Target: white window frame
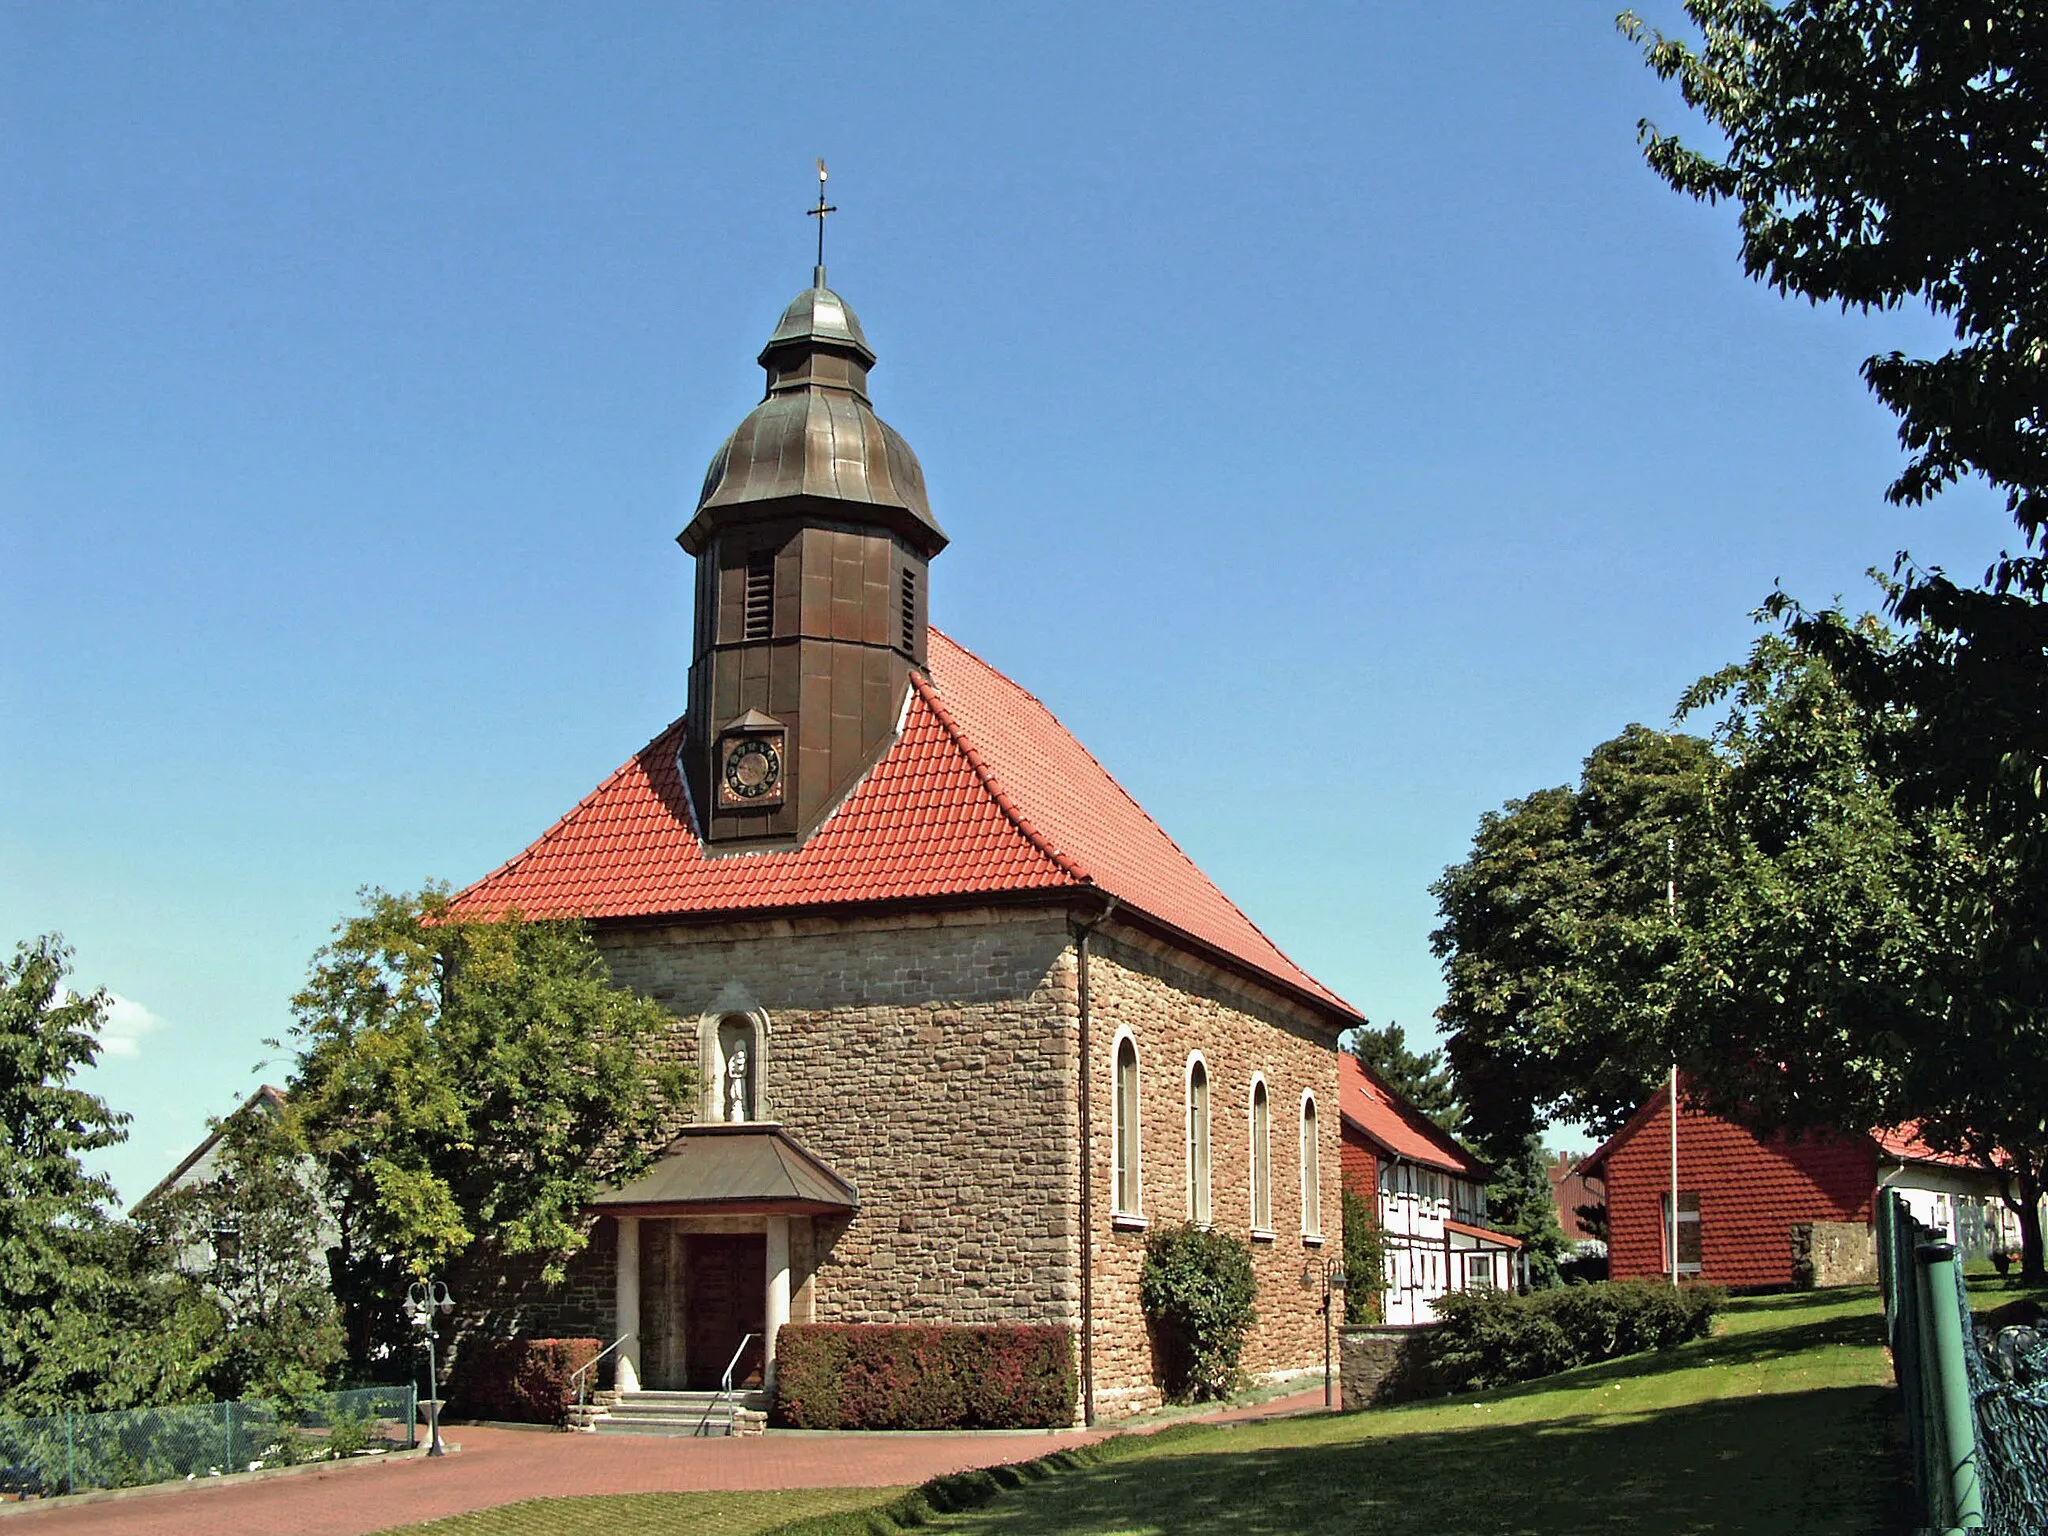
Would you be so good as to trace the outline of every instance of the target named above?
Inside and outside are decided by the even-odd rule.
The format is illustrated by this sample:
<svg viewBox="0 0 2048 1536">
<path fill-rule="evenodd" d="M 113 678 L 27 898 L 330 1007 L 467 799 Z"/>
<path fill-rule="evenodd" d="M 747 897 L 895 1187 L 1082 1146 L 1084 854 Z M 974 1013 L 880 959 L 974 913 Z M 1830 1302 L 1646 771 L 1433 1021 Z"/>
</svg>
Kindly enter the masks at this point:
<svg viewBox="0 0 2048 1536">
<path fill-rule="evenodd" d="M 1132 1030 L 1125 1026 L 1118 1028 L 1111 1047 L 1111 1097 L 1112 1119 L 1111 1171 L 1111 1206 L 1113 1221 L 1121 1227 L 1143 1226 L 1142 1130 L 1142 1059 Z M 1122 1076 L 1123 1053 L 1128 1045 L 1132 1067 L 1129 1106 L 1125 1104 Z M 1127 1185 L 1130 1198 L 1127 1206 L 1125 1199 Z"/>
<path fill-rule="evenodd" d="M 1301 1232 L 1305 1238 L 1322 1239 L 1320 1172 L 1320 1118 L 1318 1105 L 1312 1089 L 1302 1094 L 1298 1115 L 1298 1153 L 1301 1188 Z"/>
<path fill-rule="evenodd" d="M 1213 1224 L 1212 1154 L 1212 1085 L 1204 1056 L 1197 1050 L 1190 1053 L 1184 1071 L 1184 1123 L 1187 1212 L 1190 1223 L 1206 1228 Z M 1196 1101 L 1197 1072 L 1200 1076 L 1200 1102 Z"/>
<path fill-rule="evenodd" d="M 1263 1072 L 1255 1072 L 1248 1093 L 1249 1189 L 1252 1237 L 1256 1240 L 1272 1241 L 1276 1235 L 1271 1228 L 1271 1180 L 1270 1147 L 1271 1096 Z M 1265 1112 L 1262 1125 L 1260 1112 L 1262 1099 Z"/>
<path fill-rule="evenodd" d="M 1690 1224 L 1694 1227 L 1694 1243 L 1701 1257 L 1690 1261 L 1680 1258 L 1676 1259 L 1676 1273 L 1681 1276 L 1702 1274 L 1704 1251 L 1703 1244 L 1704 1230 L 1701 1220 L 1702 1199 L 1700 1191 L 1681 1189 L 1678 1193 L 1679 1206 L 1677 1220 L 1680 1227 Z M 1671 1205 L 1672 1199 L 1670 1189 L 1660 1192 L 1659 1202 L 1660 1220 L 1660 1248 L 1663 1259 L 1662 1273 L 1668 1276 L 1673 1272 L 1674 1256 L 1671 1250 L 1674 1238 Z M 1678 1243 L 1680 1253 L 1686 1245 L 1681 1232 Z M 1689 1197 L 1694 1203 L 1689 1211 L 1684 1204 Z"/>
</svg>

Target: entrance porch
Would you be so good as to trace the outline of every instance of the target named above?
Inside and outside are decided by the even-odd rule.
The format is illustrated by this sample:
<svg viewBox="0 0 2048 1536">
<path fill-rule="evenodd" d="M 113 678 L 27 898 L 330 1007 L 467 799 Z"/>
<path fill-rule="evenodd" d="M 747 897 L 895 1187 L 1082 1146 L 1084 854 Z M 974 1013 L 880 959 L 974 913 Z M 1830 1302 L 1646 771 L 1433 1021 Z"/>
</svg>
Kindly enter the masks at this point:
<svg viewBox="0 0 2048 1536">
<path fill-rule="evenodd" d="M 854 1187 L 770 1123 L 694 1126 L 677 1138 L 642 1178 L 597 1197 L 596 1208 L 617 1222 L 615 1321 L 617 1387 L 622 1391 L 711 1391 L 730 1383 L 735 1392 L 773 1388 L 776 1336 L 790 1317 L 792 1232 L 807 1240 L 814 1216 L 851 1213 L 859 1203 Z"/>
</svg>

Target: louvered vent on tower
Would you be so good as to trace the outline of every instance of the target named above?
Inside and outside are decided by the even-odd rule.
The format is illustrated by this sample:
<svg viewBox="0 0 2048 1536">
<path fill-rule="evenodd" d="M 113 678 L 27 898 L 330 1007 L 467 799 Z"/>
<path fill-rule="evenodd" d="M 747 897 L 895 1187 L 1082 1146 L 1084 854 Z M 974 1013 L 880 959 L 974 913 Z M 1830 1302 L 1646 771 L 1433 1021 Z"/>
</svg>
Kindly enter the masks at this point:
<svg viewBox="0 0 2048 1536">
<path fill-rule="evenodd" d="M 901 593 L 900 598 L 902 647 L 905 651 L 915 653 L 916 647 L 916 586 L 917 574 L 914 570 L 905 568 L 901 573 Z"/>
<path fill-rule="evenodd" d="M 746 641 L 769 640 L 773 634 L 774 608 L 774 570 L 776 554 L 772 549 L 750 553 L 747 560 L 743 636 Z"/>
</svg>

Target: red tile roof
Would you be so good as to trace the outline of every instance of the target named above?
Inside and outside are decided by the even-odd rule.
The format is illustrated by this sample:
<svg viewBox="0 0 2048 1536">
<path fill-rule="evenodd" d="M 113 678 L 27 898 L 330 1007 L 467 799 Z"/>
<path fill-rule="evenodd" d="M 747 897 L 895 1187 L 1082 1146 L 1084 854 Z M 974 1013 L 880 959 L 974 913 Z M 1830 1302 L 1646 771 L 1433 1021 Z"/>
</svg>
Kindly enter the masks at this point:
<svg viewBox="0 0 2048 1536">
<path fill-rule="evenodd" d="M 1406 1160 L 1484 1182 L 1491 1171 L 1361 1064 L 1350 1051 L 1339 1052 L 1340 1105 L 1344 1122 L 1391 1153 Z"/>
<path fill-rule="evenodd" d="M 1443 1225 L 1446 1229 L 1486 1242 L 1512 1249 L 1518 1249 L 1524 1246 L 1522 1238 L 1452 1219 L 1444 1218 Z"/>
<path fill-rule="evenodd" d="M 1224 959 L 1250 969 L 1353 1023 L 1357 1012 L 1290 961 L 1211 882 L 1037 699 L 935 629 L 929 637 L 929 677 L 915 674 L 900 736 L 846 800 L 800 848 L 709 858 L 698 840 L 675 758 L 684 723 L 675 721 L 521 854 L 457 895 L 455 913 L 478 917 L 515 909 L 525 916 L 603 919 L 714 915 L 985 894 L 1097 889 Z"/>
</svg>

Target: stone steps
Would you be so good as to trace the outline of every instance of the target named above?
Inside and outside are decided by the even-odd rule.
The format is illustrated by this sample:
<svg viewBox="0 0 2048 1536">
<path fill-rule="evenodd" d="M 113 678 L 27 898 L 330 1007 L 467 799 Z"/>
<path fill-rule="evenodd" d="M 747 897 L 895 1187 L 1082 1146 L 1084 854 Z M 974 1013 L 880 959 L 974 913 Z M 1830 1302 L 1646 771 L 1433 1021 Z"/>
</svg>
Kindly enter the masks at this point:
<svg viewBox="0 0 2048 1536">
<path fill-rule="evenodd" d="M 758 1392 L 742 1392 L 723 1398 L 714 1391 L 645 1391 L 599 1394 L 611 1402 L 590 1404 L 580 1424 L 572 1409 L 571 1427 L 598 1433 L 661 1436 L 718 1436 L 758 1434 L 765 1425 L 766 1396 Z"/>
</svg>

